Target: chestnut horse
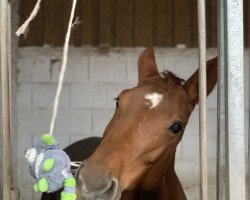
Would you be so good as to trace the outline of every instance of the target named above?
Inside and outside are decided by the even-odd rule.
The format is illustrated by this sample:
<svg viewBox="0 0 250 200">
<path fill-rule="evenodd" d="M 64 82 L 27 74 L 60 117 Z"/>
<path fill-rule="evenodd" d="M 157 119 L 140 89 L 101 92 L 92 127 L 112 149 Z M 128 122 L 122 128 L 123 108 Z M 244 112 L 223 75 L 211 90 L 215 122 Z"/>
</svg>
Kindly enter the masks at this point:
<svg viewBox="0 0 250 200">
<path fill-rule="evenodd" d="M 78 188 L 80 196 L 84 197 L 89 200 L 185 200 L 186 198 L 182 187 L 174 170 L 175 156 L 176 148 L 182 137 L 190 115 L 198 101 L 198 70 L 186 81 L 177 77 L 172 73 L 166 71 L 160 74 L 157 68 L 153 49 L 147 49 L 141 55 L 138 62 L 139 78 L 139 82 L 137 87 L 122 91 L 117 98 L 117 107 L 114 115 L 106 129 L 101 143 L 93 154 L 88 159 L 84 161 L 77 175 L 78 181 Z M 211 92 L 217 81 L 217 57 L 207 62 L 207 94 Z"/>
</svg>

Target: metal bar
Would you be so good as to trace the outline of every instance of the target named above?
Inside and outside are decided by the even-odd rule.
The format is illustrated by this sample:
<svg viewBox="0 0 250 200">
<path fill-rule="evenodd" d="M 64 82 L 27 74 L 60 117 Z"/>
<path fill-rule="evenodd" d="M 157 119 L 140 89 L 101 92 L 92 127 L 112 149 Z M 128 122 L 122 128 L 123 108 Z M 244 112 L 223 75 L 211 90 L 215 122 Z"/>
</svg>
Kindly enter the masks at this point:
<svg viewBox="0 0 250 200">
<path fill-rule="evenodd" d="M 249 199 L 250 197 L 250 109 L 249 111 L 250 107 L 250 94 L 249 92 L 248 101 L 248 111 L 247 109 L 248 121 L 245 123 L 249 123 L 248 124 L 246 132 L 247 136 L 246 135 L 247 141 L 247 159 L 246 164 L 247 162 L 246 166 L 247 172 L 246 177 L 247 175 L 246 191 L 248 198 L 245 199 Z M 246 87 L 250 88 L 250 70 L 248 72 L 248 86 Z M 250 62 L 248 64 L 248 69 L 250 69 Z M 250 50 L 248 55 L 249 57 L 250 59 Z"/>
<path fill-rule="evenodd" d="M 227 148 L 227 164 L 228 168 L 227 172 L 228 180 L 228 200 L 246 200 L 246 189 L 245 152 L 244 113 L 244 86 L 243 49 L 244 51 L 243 42 L 243 0 L 226 0 L 224 5 L 225 11 L 225 33 L 226 37 L 225 44 L 225 63 L 227 67 L 227 77 L 226 79 L 227 83 L 226 116 L 227 132 L 226 136 Z"/>
<path fill-rule="evenodd" d="M 9 83 L 10 57 L 11 57 L 10 52 L 11 46 L 10 48 L 9 32 L 11 25 L 10 14 L 11 10 L 11 6 L 7 0 L 0 0 L 0 31 L 1 29 L 0 39 L 1 71 L 2 96 L 2 116 L 3 124 L 2 122 L 3 130 L 3 135 L 2 133 L 3 141 L 3 161 L 2 159 L 3 167 L 3 200 L 11 200 L 12 179 L 11 166 L 11 162 L 10 127 L 10 93 L 9 91 L 10 87 Z"/>
<path fill-rule="evenodd" d="M 199 110 L 200 110 L 199 114 L 200 144 L 200 167 L 201 173 L 200 178 L 201 186 L 200 199 L 203 200 L 207 200 L 207 193 L 208 195 L 207 188 L 207 144 L 206 137 L 207 139 L 206 126 L 206 97 L 207 93 L 206 78 L 206 27 L 205 4 L 205 0 L 198 0 L 198 22 L 199 44 Z"/>
<path fill-rule="evenodd" d="M 247 189 L 248 198 L 245 199 L 249 199 L 250 197 L 250 93 L 249 91 L 248 102 L 248 129 L 247 131 L 248 143 L 247 161 L 247 177 L 248 175 L 247 184 Z M 248 39 L 248 50 L 249 50 L 248 54 L 249 58 L 248 63 L 248 90 L 250 87 L 250 49 L 249 51 L 250 45 L 250 12 L 250 4 L 248 1 L 247 4 L 248 7 L 247 10 L 248 10 L 247 17 L 248 18 L 247 21 L 248 23 L 246 29 L 247 27 L 248 33 L 247 37 Z"/>
<path fill-rule="evenodd" d="M 248 177 L 247 182 L 247 195 L 249 197 L 245 199 L 250 199 L 250 188 L 249 190 L 250 184 L 250 93 L 249 91 L 248 98 L 248 128 L 247 132 L 248 140 L 247 163 L 247 173 Z M 250 48 L 249 50 L 250 46 L 250 4 L 248 1 L 247 6 L 247 19 L 248 23 L 246 29 L 247 27 L 247 33 L 248 33 L 247 37 L 248 41 L 248 57 L 249 59 L 247 65 L 248 63 L 248 90 L 250 87 Z"/>
<path fill-rule="evenodd" d="M 226 171 L 227 173 L 226 164 L 226 98 L 225 100 L 226 92 L 226 82 L 225 59 L 225 50 L 226 52 L 225 45 L 225 10 L 224 6 L 225 4 L 225 0 L 219 0 L 217 5 L 218 5 L 218 42 L 219 49 L 218 52 L 219 63 L 218 72 L 218 77 L 217 100 L 217 121 L 218 119 L 217 128 L 218 135 L 217 140 L 217 200 L 227 200 L 227 186 Z"/>
</svg>

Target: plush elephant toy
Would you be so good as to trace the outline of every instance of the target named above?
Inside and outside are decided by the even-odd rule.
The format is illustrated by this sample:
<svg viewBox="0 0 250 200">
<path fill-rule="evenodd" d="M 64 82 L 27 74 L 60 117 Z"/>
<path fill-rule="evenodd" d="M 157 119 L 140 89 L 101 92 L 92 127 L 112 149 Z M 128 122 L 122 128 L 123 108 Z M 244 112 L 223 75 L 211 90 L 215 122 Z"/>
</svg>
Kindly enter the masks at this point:
<svg viewBox="0 0 250 200">
<path fill-rule="evenodd" d="M 59 146 L 55 140 L 54 137 L 48 134 L 45 134 L 41 136 L 41 141 L 32 148 L 28 149 L 25 153 L 25 157 L 29 164 L 28 170 L 33 178 L 37 179 L 37 183 L 34 186 L 34 190 L 37 192 L 44 192 L 51 193 L 56 191 L 64 187 L 64 188 L 61 194 L 61 200 L 76 200 L 77 198 L 75 189 L 76 185 L 76 182 L 70 170 L 71 166 L 70 160 L 68 156 L 64 151 L 59 148 Z"/>
</svg>

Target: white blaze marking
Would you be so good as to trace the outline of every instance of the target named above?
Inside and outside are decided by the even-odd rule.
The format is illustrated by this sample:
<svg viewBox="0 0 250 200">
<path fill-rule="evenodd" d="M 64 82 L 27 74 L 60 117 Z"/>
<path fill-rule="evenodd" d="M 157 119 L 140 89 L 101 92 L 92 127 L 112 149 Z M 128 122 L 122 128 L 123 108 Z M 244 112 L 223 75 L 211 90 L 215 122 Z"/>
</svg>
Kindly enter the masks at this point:
<svg viewBox="0 0 250 200">
<path fill-rule="evenodd" d="M 152 104 L 150 108 L 151 109 L 155 107 L 162 101 L 163 97 L 163 95 L 158 93 L 153 93 L 151 94 L 147 94 L 145 95 L 145 99 L 150 100 Z"/>
</svg>

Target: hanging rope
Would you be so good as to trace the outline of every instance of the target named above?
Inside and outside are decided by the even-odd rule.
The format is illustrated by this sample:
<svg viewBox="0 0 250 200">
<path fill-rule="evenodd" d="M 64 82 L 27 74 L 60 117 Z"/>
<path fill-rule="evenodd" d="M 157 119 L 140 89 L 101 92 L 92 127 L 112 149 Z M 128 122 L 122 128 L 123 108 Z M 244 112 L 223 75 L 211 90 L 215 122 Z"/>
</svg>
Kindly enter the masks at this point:
<svg viewBox="0 0 250 200">
<path fill-rule="evenodd" d="M 18 30 L 17 29 L 16 35 L 19 36 L 22 34 L 24 34 L 31 20 L 32 21 L 34 19 L 38 12 L 40 8 L 40 4 L 42 0 L 38 0 L 34 8 L 29 17 Z"/>
<path fill-rule="evenodd" d="M 77 0 L 73 0 L 73 1 L 70 18 L 66 35 L 65 40 L 63 51 L 63 56 L 61 68 L 59 76 L 59 80 L 55 97 L 54 102 L 52 117 L 50 125 L 49 135 L 53 135 L 54 128 L 57 116 L 59 103 L 60 97 L 61 95 L 64 78 L 67 65 L 68 57 L 69 42 L 71 33 L 71 30 L 74 24 L 73 21 Z M 18 30 L 16 33 L 19 36 L 24 33 L 29 24 L 32 19 L 34 19 L 37 14 L 40 7 L 40 4 L 42 0 L 38 0 L 30 16 Z"/>
<path fill-rule="evenodd" d="M 49 135 L 53 135 L 54 128 L 58 110 L 59 101 L 62 89 L 63 82 L 67 64 L 68 56 L 69 41 L 71 32 L 72 25 L 73 23 L 73 19 L 75 11 L 77 0 L 73 0 L 73 3 L 70 18 L 68 26 L 68 28 L 65 40 L 63 52 L 63 58 L 60 72 L 58 85 L 55 97 L 53 109 L 52 119 L 51 119 Z"/>
<path fill-rule="evenodd" d="M 60 98 L 62 90 L 63 83 L 67 65 L 68 57 L 69 42 L 71 33 L 71 29 L 76 25 L 80 23 L 79 19 L 77 17 L 76 22 L 72 22 L 75 14 L 75 10 L 77 2 L 77 0 L 73 0 L 72 8 L 67 31 L 63 50 L 63 56 L 61 68 L 59 76 L 59 79 L 56 94 L 55 96 L 53 110 L 49 133 L 51 135 L 53 135 L 54 128 L 57 116 L 59 103 Z M 24 33 L 30 22 L 36 15 L 37 14 L 40 7 L 41 0 L 38 0 L 36 5 L 30 16 L 25 22 L 18 30 L 16 33 L 19 36 Z M 75 167 L 79 167 L 81 164 L 81 162 L 71 162 L 71 165 Z"/>
</svg>

